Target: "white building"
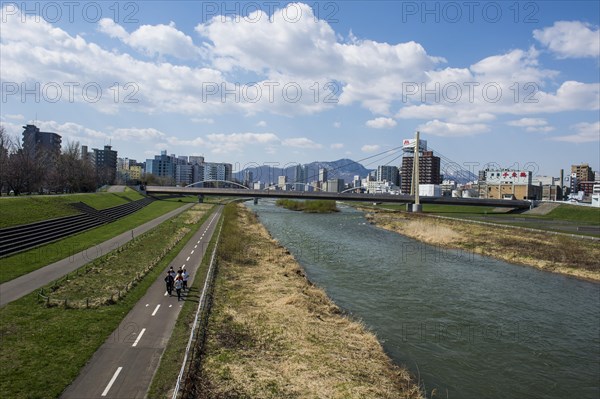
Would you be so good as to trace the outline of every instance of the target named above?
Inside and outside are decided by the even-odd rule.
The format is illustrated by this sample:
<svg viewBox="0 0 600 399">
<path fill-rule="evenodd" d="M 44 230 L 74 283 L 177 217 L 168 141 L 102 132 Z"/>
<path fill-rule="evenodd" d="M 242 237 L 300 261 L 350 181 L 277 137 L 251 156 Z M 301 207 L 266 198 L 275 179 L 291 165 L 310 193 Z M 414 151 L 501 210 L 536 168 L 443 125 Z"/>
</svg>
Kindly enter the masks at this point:
<svg viewBox="0 0 600 399">
<path fill-rule="evenodd" d="M 441 197 L 442 195 L 441 189 L 440 185 L 428 184 L 419 184 L 419 196 L 436 197 Z"/>
</svg>

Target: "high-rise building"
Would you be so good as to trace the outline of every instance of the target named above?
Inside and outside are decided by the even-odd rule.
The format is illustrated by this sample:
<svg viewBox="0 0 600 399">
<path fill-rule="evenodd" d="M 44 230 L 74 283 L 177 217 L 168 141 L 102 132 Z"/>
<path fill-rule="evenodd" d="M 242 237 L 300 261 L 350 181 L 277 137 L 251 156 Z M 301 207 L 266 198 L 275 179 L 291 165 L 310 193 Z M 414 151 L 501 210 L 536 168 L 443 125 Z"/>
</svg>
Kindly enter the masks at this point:
<svg viewBox="0 0 600 399">
<path fill-rule="evenodd" d="M 114 184 L 116 178 L 117 164 L 117 151 L 114 151 L 110 145 L 106 145 L 102 150 L 98 149 L 92 149 L 93 153 L 92 158 L 96 169 L 96 173 L 100 184 Z"/>
<path fill-rule="evenodd" d="M 294 173 L 294 182 L 297 183 L 306 183 L 306 171 L 305 167 L 301 164 L 299 164 L 295 166 Z"/>
<path fill-rule="evenodd" d="M 60 155 L 61 149 L 61 136 L 56 133 L 50 132 L 42 132 L 39 128 L 34 125 L 25 125 L 23 133 L 23 149 L 32 157 L 38 157 L 45 153 L 44 156 L 57 157 Z"/>
<path fill-rule="evenodd" d="M 423 151 L 419 158 L 419 184 L 432 184 L 436 185 L 442 183 L 442 177 L 440 173 L 440 158 L 433 155 L 433 151 Z M 401 173 L 401 191 L 404 195 L 410 193 L 412 181 L 413 165 L 414 157 L 405 155 L 402 160 Z"/>
<path fill-rule="evenodd" d="M 343 191 L 345 186 L 345 184 L 344 179 L 331 179 L 327 181 L 327 187 L 326 191 L 330 192 L 334 192 L 338 193 Z"/>
<path fill-rule="evenodd" d="M 254 180 L 254 176 L 253 171 L 249 169 L 245 169 L 243 175 L 243 185 L 249 188 L 251 188 Z"/>
<path fill-rule="evenodd" d="M 573 165 L 571 167 L 571 174 L 575 174 L 577 178 L 578 181 L 594 181 L 594 173 L 591 167 L 586 163 L 587 164 Z"/>
<path fill-rule="evenodd" d="M 376 181 L 384 181 L 389 182 L 395 185 L 395 186 L 399 186 L 400 182 L 399 181 L 400 179 L 399 170 L 396 166 L 388 165 L 381 165 L 377 167 Z"/>
<path fill-rule="evenodd" d="M 319 182 L 323 183 L 327 182 L 328 178 L 328 170 L 325 168 L 320 168 L 319 171 Z"/>
</svg>

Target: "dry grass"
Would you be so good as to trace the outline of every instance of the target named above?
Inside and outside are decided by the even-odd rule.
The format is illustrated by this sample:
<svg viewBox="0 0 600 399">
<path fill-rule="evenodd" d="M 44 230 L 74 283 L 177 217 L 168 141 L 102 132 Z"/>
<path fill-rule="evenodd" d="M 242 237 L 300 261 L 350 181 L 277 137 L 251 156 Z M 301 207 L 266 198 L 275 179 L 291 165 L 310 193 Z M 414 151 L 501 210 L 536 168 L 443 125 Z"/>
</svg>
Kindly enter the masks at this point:
<svg viewBox="0 0 600 399">
<path fill-rule="evenodd" d="M 578 239 L 560 235 L 533 232 L 497 226 L 479 225 L 464 221 L 435 219 L 417 215 L 382 212 L 367 213 L 367 219 L 377 226 L 432 244 L 471 251 L 513 263 L 530 266 L 549 271 L 591 280 L 600 281 L 600 247 L 597 242 L 584 239 Z"/>
<path fill-rule="evenodd" d="M 221 260 L 202 371 L 202 398 L 395 398 L 422 398 L 419 388 L 411 379 L 407 371 L 392 364 L 374 335 L 362 325 L 341 314 L 340 310 L 321 290 L 310 283 L 293 257 L 270 237 L 267 232 L 246 209 L 239 207 L 240 238 L 260 243 L 261 249 L 248 258 L 248 251 L 228 262 Z"/>
</svg>

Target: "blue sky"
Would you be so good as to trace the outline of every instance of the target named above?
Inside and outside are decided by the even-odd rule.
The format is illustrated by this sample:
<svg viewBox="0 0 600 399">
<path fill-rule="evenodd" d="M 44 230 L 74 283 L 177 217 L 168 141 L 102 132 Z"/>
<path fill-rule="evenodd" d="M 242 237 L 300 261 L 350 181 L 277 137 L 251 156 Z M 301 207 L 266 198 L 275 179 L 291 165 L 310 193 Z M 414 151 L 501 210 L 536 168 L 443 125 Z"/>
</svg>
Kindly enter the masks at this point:
<svg viewBox="0 0 600 399">
<path fill-rule="evenodd" d="M 111 143 L 120 156 L 144 160 L 163 150 L 180 155 L 204 155 L 207 161 L 231 162 L 239 169 L 248 164 L 288 164 L 349 158 L 358 160 L 398 146 L 418 129 L 431 148 L 460 164 L 529 167 L 535 174 L 554 175 L 576 163 L 589 162 L 596 171 L 600 168 L 600 60 L 599 3 L 595 1 L 482 2 L 326 1 L 300 3 L 276 2 L 237 2 L 151 1 L 139 2 L 2 2 L 0 53 L 2 92 L 1 122 L 11 134 L 20 134 L 22 124 L 35 122 L 44 130 L 60 133 L 64 141 L 77 141 L 92 148 Z"/>
</svg>

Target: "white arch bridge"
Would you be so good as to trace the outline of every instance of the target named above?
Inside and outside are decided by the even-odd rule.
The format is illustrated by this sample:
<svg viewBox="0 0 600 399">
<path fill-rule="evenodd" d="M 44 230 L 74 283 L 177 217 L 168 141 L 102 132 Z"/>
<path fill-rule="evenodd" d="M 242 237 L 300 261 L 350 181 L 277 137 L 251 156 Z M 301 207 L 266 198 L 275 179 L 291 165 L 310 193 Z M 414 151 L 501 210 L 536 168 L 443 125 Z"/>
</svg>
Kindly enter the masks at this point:
<svg viewBox="0 0 600 399">
<path fill-rule="evenodd" d="M 232 197 L 265 198 L 310 199 L 369 202 L 394 203 L 414 203 L 414 196 L 408 195 L 370 194 L 347 192 L 343 193 L 272 190 L 258 190 L 243 188 L 219 188 L 156 186 L 145 186 L 147 195 L 160 194 L 174 194 L 204 196 L 223 196 Z M 487 206 L 523 209 L 530 209 L 533 205 L 532 201 L 522 200 L 489 199 L 471 198 L 429 197 L 420 197 L 420 202 L 424 204 L 462 205 L 469 206 Z"/>
</svg>

